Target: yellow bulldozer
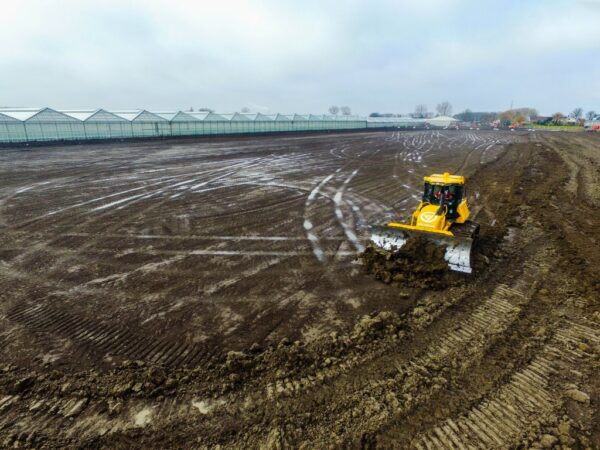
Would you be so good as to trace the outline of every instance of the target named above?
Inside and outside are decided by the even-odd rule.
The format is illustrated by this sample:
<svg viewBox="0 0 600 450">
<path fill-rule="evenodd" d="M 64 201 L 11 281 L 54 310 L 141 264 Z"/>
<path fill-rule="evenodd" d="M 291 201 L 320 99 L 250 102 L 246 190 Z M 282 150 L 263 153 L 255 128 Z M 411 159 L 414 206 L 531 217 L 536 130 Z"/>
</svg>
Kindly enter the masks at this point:
<svg viewBox="0 0 600 450">
<path fill-rule="evenodd" d="M 471 258 L 471 250 L 473 242 L 479 231 L 479 225 L 468 220 L 470 213 L 466 197 L 464 177 L 447 173 L 424 176 L 424 191 L 420 204 L 411 216 L 410 223 L 389 222 L 383 226 L 372 226 L 371 242 L 376 246 L 389 251 L 400 249 L 411 236 L 421 236 L 433 241 L 437 244 L 446 247 L 445 258 L 451 270 L 468 273 L 472 273 Z"/>
</svg>

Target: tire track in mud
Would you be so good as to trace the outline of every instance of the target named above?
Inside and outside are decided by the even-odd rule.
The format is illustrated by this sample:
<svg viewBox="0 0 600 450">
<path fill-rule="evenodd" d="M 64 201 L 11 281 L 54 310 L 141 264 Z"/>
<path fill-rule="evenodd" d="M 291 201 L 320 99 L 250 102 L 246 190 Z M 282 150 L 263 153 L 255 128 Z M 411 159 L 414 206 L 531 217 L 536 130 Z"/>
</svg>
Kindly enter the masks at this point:
<svg viewBox="0 0 600 450">
<path fill-rule="evenodd" d="M 465 348 L 472 348 L 474 338 L 478 342 L 474 335 L 488 333 L 494 335 L 500 335 L 516 317 L 520 309 L 517 305 L 522 303 L 524 295 L 521 291 L 529 287 L 532 281 L 528 279 L 521 279 L 516 283 L 514 288 L 500 285 L 491 297 L 482 306 L 477 308 L 464 329 L 456 330 L 449 337 L 450 346 L 460 342 L 449 352 L 447 348 L 440 349 L 436 347 L 424 358 L 439 358 L 446 357 L 448 353 L 459 354 L 471 352 L 464 352 Z M 266 396 L 273 401 L 289 403 L 291 397 L 301 394 L 304 399 L 307 395 L 306 390 L 318 389 L 320 385 L 324 386 L 331 380 L 339 377 L 355 366 L 356 358 L 317 373 L 298 380 L 287 380 L 267 386 Z M 364 387 L 369 394 L 366 398 L 383 402 L 375 409 L 380 412 L 380 407 L 385 409 L 389 398 L 386 392 L 380 394 L 383 398 L 379 399 L 379 390 L 373 386 L 384 386 L 389 390 L 394 390 L 389 384 L 391 380 L 385 378 L 380 381 L 371 382 Z M 365 417 L 364 411 L 373 411 L 368 404 L 360 404 L 353 407 L 346 405 L 363 424 Z M 416 373 L 420 374 L 420 367 L 424 364 L 420 358 L 405 364 L 409 371 L 416 367 Z M 334 385 L 327 386 L 328 390 L 333 389 L 342 397 L 351 397 L 355 396 Z M 322 431 L 309 429 L 304 431 L 317 438 L 321 435 Z M 385 366 L 393 367 L 404 363 L 391 360 Z M 538 270 L 539 265 L 528 265 L 528 270 Z M 245 441 L 243 439 L 230 444 L 233 448 Z M 336 420 L 339 421 L 340 413 L 343 417 L 345 412 L 336 411 Z M 367 371 L 362 379 L 372 378 Z M 480 342 L 481 345 L 490 345 L 486 340 Z M 303 442 L 306 442 L 307 435 L 303 434 Z M 373 399 L 373 390 L 378 392 Z M 373 416 L 377 424 L 378 415 Z M 327 421 L 321 425 L 327 427 Z M 294 414 L 302 414 L 299 410 Z M 309 402 L 319 402 L 313 399 Z M 257 398 L 262 398 L 260 393 Z M 321 415 L 320 422 L 324 419 Z M 353 429 L 350 424 L 348 429 Z M 293 436 L 290 442 L 294 441 Z M 393 407 L 390 411 L 395 411 Z M 285 407 L 290 408 L 289 404 Z"/>
<path fill-rule="evenodd" d="M 339 225 L 341 226 L 347 239 L 355 248 L 358 252 L 362 252 L 364 250 L 364 246 L 359 241 L 355 232 L 354 213 L 351 208 L 344 214 L 343 208 L 348 203 L 342 200 L 348 185 L 356 175 L 360 169 L 355 169 L 343 182 L 340 188 L 337 189 L 333 199 L 335 206 L 335 215 Z"/>
<path fill-rule="evenodd" d="M 15 425 L 21 429 L 35 428 L 41 430 L 52 428 L 63 429 L 63 424 L 68 424 L 68 434 L 78 433 L 82 437 L 92 437 L 105 434 L 109 429 L 112 433 L 140 427 L 136 417 L 142 412 L 151 412 L 152 420 L 159 420 L 163 423 L 180 418 L 182 414 L 195 416 L 207 414 L 208 410 L 225 405 L 225 400 L 221 399 L 214 401 L 214 405 L 207 404 L 207 411 L 203 411 L 201 406 L 197 406 L 197 397 L 186 395 L 161 401 L 136 400 L 125 405 L 124 414 L 106 416 L 106 407 L 103 403 L 79 397 L 54 398 L 50 399 L 36 396 L 25 403 L 21 400 L 19 395 L 10 395 L 0 399 L 0 414 L 3 407 L 24 408 L 27 413 L 25 419 Z M 151 341 L 152 349 L 134 347 L 134 351 L 144 352 L 145 356 L 139 359 L 164 367 L 169 366 L 185 367 L 187 364 L 197 368 L 199 363 L 216 356 L 216 352 L 197 346 L 191 349 L 186 345 L 174 346 L 167 343 Z M 290 287 L 289 292 L 282 292 L 280 299 L 261 314 L 277 314 L 280 320 L 272 326 L 276 328 L 285 319 L 284 310 L 288 310 L 293 313 L 297 305 L 303 298 L 298 293 L 308 289 L 310 285 L 318 284 L 318 278 L 305 282 L 297 288 Z M 125 355 L 133 359 L 140 355 L 129 352 Z M 6 421 L 0 415 L 0 430 Z M 266 331 L 265 337 L 274 331 L 272 329 Z M 240 324 L 244 328 L 252 324 Z M 75 416 L 77 421 L 73 423 Z"/>
<path fill-rule="evenodd" d="M 382 186 L 379 179 L 384 176 L 382 173 L 377 179 L 367 175 L 357 177 L 357 181 L 352 182 L 352 193 L 366 199 L 362 203 L 367 207 L 371 202 L 376 201 L 371 194 L 375 193 L 378 198 L 382 198 L 387 200 L 391 198 L 398 198 L 396 193 L 399 188 L 402 192 L 402 186 L 394 182 L 388 183 Z M 397 168 L 397 158 L 394 156 L 388 164 L 378 163 L 378 171 L 381 172 L 388 170 L 392 171 L 392 175 Z M 408 150 L 400 148 L 396 145 L 385 147 L 381 150 L 395 150 L 395 155 L 399 155 L 401 152 L 405 152 Z M 385 206 L 381 203 L 379 207 L 381 211 L 389 211 L 389 207 Z M 410 173 L 414 169 L 409 169 Z"/>
<path fill-rule="evenodd" d="M 130 201 L 127 197 L 116 200 L 119 204 L 126 202 L 126 205 L 119 206 L 115 205 L 116 209 L 120 209 L 136 201 L 154 197 L 161 194 L 165 193 L 165 189 L 170 189 L 182 185 L 188 185 L 200 180 L 196 176 L 221 172 L 233 168 L 233 171 L 201 183 L 203 185 L 216 181 L 230 175 L 246 170 L 250 169 L 255 166 L 265 163 L 262 158 L 254 158 L 249 160 L 245 160 L 240 163 L 236 163 L 226 167 L 217 167 L 194 173 L 189 172 L 167 177 L 159 177 L 165 179 L 157 182 L 154 180 L 136 180 L 146 182 L 145 185 L 134 188 L 130 188 L 124 191 L 103 196 L 95 199 L 89 200 L 65 207 L 54 212 L 57 212 L 82 206 L 92 202 L 96 202 L 106 198 L 117 196 L 133 191 L 141 190 L 156 185 L 161 185 L 167 183 L 174 179 L 179 179 L 187 177 L 193 177 L 186 180 L 155 190 L 136 195 Z M 110 205 L 104 204 L 95 209 L 107 209 Z M 160 205 L 154 202 L 150 207 L 155 208 Z M 101 220 L 97 217 L 91 217 L 87 220 Z M 171 199 L 168 195 L 160 204 Z M 146 181 L 153 181 L 149 186 Z M 189 189 L 189 186 L 182 186 L 182 188 Z M 266 164 L 269 166 L 268 159 Z"/>
<path fill-rule="evenodd" d="M 368 201 L 362 194 L 358 193 L 362 184 L 358 183 L 352 184 L 352 192 L 347 191 L 347 187 L 359 173 L 359 169 L 355 169 L 344 179 L 339 187 L 328 186 L 335 177 L 344 173 L 339 170 L 330 174 L 318 183 L 313 189 L 305 202 L 304 217 L 304 227 L 307 237 L 311 243 L 316 257 L 322 262 L 326 259 L 320 244 L 321 239 L 332 239 L 326 236 L 318 237 L 316 233 L 316 226 L 308 215 L 317 196 L 323 197 L 333 202 L 335 219 L 346 237 L 346 241 L 350 244 L 360 253 L 364 248 L 358 235 L 358 227 L 366 227 L 366 220 L 361 207 L 366 205 L 370 210 L 375 209 L 379 214 L 387 209 L 375 201 Z M 340 256 L 341 245 L 336 253 Z M 365 183 L 371 183 L 368 179 Z"/>
<path fill-rule="evenodd" d="M 556 396 L 554 390 L 550 388 L 552 377 L 556 374 L 559 367 L 563 373 L 577 369 L 581 363 L 593 356 L 577 349 L 589 343 L 600 345 L 600 332 L 596 329 L 578 324 L 570 324 L 557 331 L 552 339 L 527 366 L 514 374 L 509 381 L 467 413 L 459 417 L 448 419 L 412 442 L 411 446 L 419 450 L 435 448 L 445 449 L 488 448 L 511 448 L 519 444 L 528 431 L 538 431 L 540 423 L 548 422 L 563 398 Z"/>
<path fill-rule="evenodd" d="M 175 367 L 195 366 L 212 356 L 216 347 L 208 342 L 200 344 L 182 343 L 176 339 L 169 338 L 159 339 L 144 334 L 142 330 L 123 328 L 122 324 L 113 325 L 87 319 L 68 312 L 61 308 L 56 308 L 47 302 L 34 304 L 22 303 L 8 312 L 7 318 L 14 322 L 21 323 L 28 329 L 38 334 L 41 332 L 68 338 L 72 343 L 96 356 L 97 360 L 103 359 L 106 355 L 138 360 Z M 291 256 L 284 256 L 269 259 L 246 269 L 235 271 L 235 276 L 219 280 L 203 291 L 203 297 L 210 297 L 237 284 L 285 262 Z M 132 272 L 107 276 L 103 279 L 92 280 L 92 284 L 105 284 L 118 280 L 123 281 L 124 277 L 130 276 Z M 194 252 L 188 252 L 157 263 L 150 263 L 153 269 L 180 261 Z M 143 267 L 134 270 L 143 272 Z M 231 271 L 231 267 L 227 267 L 227 272 Z M 186 310 L 191 307 L 188 303 Z"/>
<path fill-rule="evenodd" d="M 87 246 L 93 246 L 94 244 L 93 240 L 89 240 L 91 241 L 87 243 Z M 158 206 L 155 204 L 149 206 L 152 208 L 156 208 Z M 148 210 L 144 210 L 141 214 L 147 214 L 148 212 Z M 121 224 L 119 223 L 115 226 L 117 227 L 121 227 Z M 242 169 L 245 169 L 247 165 L 246 163 L 243 168 L 242 166 Z M 293 201 L 293 199 L 288 199 L 289 201 Z M 73 255 L 73 257 L 77 257 L 77 255 Z M 101 239 L 102 239 L 101 235 L 100 238 Z M 64 261 L 61 262 L 64 263 Z M 115 227 L 114 225 L 113 228 Z"/>
<path fill-rule="evenodd" d="M 135 359 L 152 361 L 180 366 L 188 364 L 196 364 L 199 360 L 200 352 L 188 345 L 178 350 L 176 356 L 160 358 L 146 347 L 153 346 L 158 351 L 165 352 L 176 351 L 166 347 L 170 339 L 156 340 L 140 334 L 134 330 L 130 330 L 126 333 L 120 331 L 121 326 L 111 326 L 86 320 L 82 320 L 77 316 L 61 311 L 56 310 L 49 305 L 45 308 L 34 308 L 30 310 L 28 303 L 23 303 L 15 308 L 8 314 L 8 318 L 22 322 L 26 327 L 68 337 L 74 343 L 100 357 L 107 351 L 115 353 L 120 356 Z M 218 281 L 204 293 L 210 296 L 241 281 L 246 277 L 250 277 L 279 263 L 290 256 L 285 256 L 271 260 L 266 264 L 260 264 L 238 272 L 234 277 Z M 144 267 L 148 266 L 154 270 L 180 261 L 195 252 L 187 252 L 177 253 L 170 259 L 150 263 L 145 266 L 135 267 L 132 272 L 128 272 L 110 275 L 101 279 L 92 280 L 92 284 L 110 285 L 116 281 L 122 281 L 136 272 L 144 273 Z M 176 358 L 183 353 L 198 356 L 198 358 Z M 224 273 L 231 271 L 233 267 L 227 266 Z M 96 343 L 103 344 L 98 348 L 94 348 Z M 241 261 L 242 267 L 248 263 Z M 141 345 L 145 342 L 146 346 Z"/>
<path fill-rule="evenodd" d="M 45 333 L 68 338 L 72 343 L 93 355 L 99 360 L 109 357 L 119 357 L 176 367 L 199 364 L 201 360 L 207 360 L 216 349 L 216 345 L 207 343 L 197 344 L 182 343 L 171 339 L 162 339 L 137 333 L 118 324 L 114 325 L 97 322 L 69 313 L 49 305 L 37 305 L 33 308 L 16 309 L 7 314 L 10 320 L 24 324 L 28 329 L 42 337 Z"/>
<path fill-rule="evenodd" d="M 218 347 L 216 343 L 204 342 L 200 344 L 193 344 L 167 338 L 163 339 L 145 335 L 135 330 L 123 329 L 121 324 L 114 325 L 97 322 L 48 306 L 43 306 L 35 309 L 17 309 L 7 314 L 10 320 L 21 323 L 34 333 L 40 335 L 41 340 L 46 333 L 69 339 L 75 345 L 99 360 L 116 357 L 142 361 L 149 364 L 157 364 L 173 367 L 197 366 L 214 356 Z M 230 285 L 223 285 L 218 288 L 228 287 Z"/>
<path fill-rule="evenodd" d="M 538 275 L 536 271 L 547 269 L 544 265 L 534 261 L 527 264 L 528 271 L 535 271 L 534 275 L 528 274 L 534 278 L 525 278 L 518 281 L 512 289 L 500 285 L 494 293 L 490 302 L 485 304 L 489 311 L 483 311 L 484 318 L 489 318 L 493 321 L 483 320 L 481 316 L 482 311 L 478 309 L 472 317 L 473 323 L 465 329 L 461 327 L 450 333 L 443 333 L 444 336 L 450 336 L 446 341 L 451 343 L 442 346 L 441 350 L 436 348 L 432 353 L 426 355 L 428 359 L 441 357 L 439 351 L 442 355 L 448 352 L 448 348 L 463 353 L 465 349 L 472 349 L 472 343 L 468 341 L 472 336 L 488 331 L 498 335 L 492 342 L 508 330 L 511 323 L 515 321 L 520 312 L 523 301 L 530 301 L 531 295 L 524 295 L 523 290 L 529 289 Z M 276 397 L 284 401 L 289 395 L 293 395 L 294 391 L 302 392 L 305 397 L 303 385 L 311 386 L 314 377 L 307 377 L 308 380 L 286 381 L 270 387 L 266 393 L 272 397 Z M 363 394 L 373 397 L 373 392 L 376 392 L 377 401 L 372 409 L 379 411 L 383 408 L 387 412 L 385 405 L 386 400 L 393 402 L 390 410 L 383 415 L 393 414 L 394 408 L 393 396 L 391 400 L 385 395 L 391 390 L 389 384 L 383 392 L 379 389 L 381 385 L 376 382 Z M 290 430 L 281 430 L 274 435 L 279 436 L 288 434 L 289 439 L 279 443 L 285 446 L 285 442 L 306 442 L 306 435 L 298 436 L 290 435 Z M 360 418 L 360 423 L 362 427 L 364 416 L 363 411 L 369 411 L 368 403 L 355 408 L 356 416 Z M 349 395 L 334 384 L 330 389 L 336 391 L 342 398 Z M 317 384 L 328 382 L 329 376 L 321 374 L 318 378 Z M 319 437 L 328 435 L 324 430 L 314 433 L 305 429 L 309 434 Z M 351 430 L 362 428 L 357 424 L 353 425 L 345 424 L 342 428 Z M 509 296 L 514 309 L 503 302 L 502 296 Z M 492 343 L 487 341 L 482 344 L 484 348 L 489 347 Z M 416 369 L 418 374 L 420 363 L 412 364 Z M 457 348 L 453 348 L 456 342 L 463 343 Z M 376 420 L 375 429 L 382 424 Z M 294 415 L 300 413 L 290 407 Z M 508 323 L 501 323 L 505 318 L 509 318 Z M 364 378 L 369 378 L 369 373 L 363 373 Z M 272 432 L 266 441 L 272 441 Z M 498 324 L 501 325 L 499 330 L 495 329 Z M 337 415 L 337 423 L 340 423 L 339 415 Z M 460 365 L 463 363 L 454 363 L 453 366 Z M 317 404 L 316 400 L 312 399 L 313 404 Z M 542 260 L 549 260 L 545 256 Z M 500 308 L 494 311 L 493 307 Z M 321 445 L 324 441 L 318 441 Z M 340 375 L 335 373 L 334 377 Z M 345 415 L 342 410 L 341 415 Z"/>
<path fill-rule="evenodd" d="M 431 360 L 467 367 L 478 362 L 478 355 L 504 336 L 522 312 L 524 303 L 529 301 L 532 268 L 528 267 L 525 276 L 515 282 L 505 280 L 479 305 L 476 300 L 468 301 L 461 326 L 455 327 L 458 322 L 435 318 L 421 328 L 409 329 L 405 335 L 381 345 L 379 353 L 362 350 L 347 357 L 332 358 L 332 364 L 301 376 L 273 381 L 271 375 L 256 382 L 256 391 L 235 389 L 218 400 L 233 402 L 229 405 L 215 401 L 210 413 L 193 415 L 196 393 L 186 392 L 168 395 L 165 400 L 139 398 L 126 400 L 123 411 L 111 418 L 99 401 L 65 395 L 54 399 L 33 393 L 26 399 L 10 394 L 10 398 L 0 397 L 0 430 L 45 430 L 68 441 L 67 436 L 96 436 L 124 431 L 122 443 L 129 439 L 124 430 L 137 427 L 133 434 L 150 436 L 154 433 L 170 433 L 172 423 L 196 421 L 194 430 L 220 430 L 223 445 L 235 448 L 261 443 L 296 446 L 300 441 L 319 447 L 326 442 L 320 438 L 336 433 L 328 443 L 352 443 L 419 405 L 427 404 L 438 388 L 416 384 L 416 392 L 405 386 L 407 379 L 435 380 L 443 390 L 445 377 L 430 366 Z M 277 291 L 277 295 L 268 298 L 274 301 L 261 311 L 278 319 L 265 323 L 263 340 L 283 324 L 303 325 L 305 321 L 300 317 L 296 320 L 289 317 L 304 314 L 299 305 L 303 300 L 301 290 L 310 291 L 319 283 L 317 265 L 304 258 L 294 257 L 278 260 L 244 258 L 232 266 L 229 258 L 207 258 L 206 264 L 198 267 L 198 277 L 206 277 L 216 290 L 210 292 L 211 301 L 218 302 L 228 296 L 240 298 L 249 290 L 261 287 L 258 292 Z M 40 309 L 13 310 L 15 320 L 26 318 L 43 333 L 58 332 L 87 349 L 118 343 L 117 349 L 129 358 L 169 367 L 202 367 L 210 355 L 189 343 L 156 336 L 141 336 L 135 329 L 131 335 L 119 334 L 118 325 L 106 326 L 69 312 L 69 318 L 61 312 L 65 305 L 43 304 Z M 371 198 L 358 188 L 382 186 L 380 181 L 371 181 L 357 176 L 343 198 L 356 216 L 357 222 L 366 221 L 351 207 L 367 203 Z M 436 336 L 443 335 L 448 339 L 432 341 L 430 347 L 413 353 L 403 353 L 401 347 L 411 344 L 414 333 L 427 333 L 429 327 L 436 328 Z M 238 434 L 221 430 L 218 423 L 227 423 L 234 411 L 242 412 L 248 426 Z M 289 414 L 305 427 L 305 432 L 291 430 L 272 419 Z M 278 277 L 287 266 L 293 266 L 299 270 L 281 277 L 288 281 L 299 278 L 282 289 Z M 248 316 L 237 323 L 237 334 L 253 327 L 252 317 Z M 152 420 L 144 431 L 136 422 L 138 413 L 142 424 L 149 409 Z M 329 206 L 328 212 L 314 211 L 318 218 L 336 219 Z M 247 410 L 243 401 L 248 395 L 255 401 L 250 403 L 259 413 Z M 328 405 L 338 395 L 349 399 L 340 405 Z M 295 227 L 293 237 L 300 241 L 304 238 L 301 227 Z M 293 414 L 312 412 L 316 415 L 309 421 Z M 427 150 L 426 137 L 415 140 L 415 145 Z M 208 276 L 215 271 L 233 273 L 231 277 Z M 197 267 L 186 268 L 178 264 L 177 270 L 192 273 Z M 404 187 L 394 187 L 385 195 L 393 196 Z M 269 224 L 269 218 L 256 218 L 256 224 Z M 194 305 L 183 305 L 185 313 L 195 311 Z M 347 176 L 353 169 L 345 167 L 342 177 Z M 18 426 L 13 420 L 17 411 L 20 417 Z M 265 251 L 275 248 L 266 240 Z M 340 427 L 348 429 L 347 434 L 339 433 Z M 169 252 L 170 242 L 161 248 Z M 263 263 L 268 266 L 253 273 Z M 278 237 L 277 233 L 268 232 L 268 236 Z M 288 209 L 292 211 L 299 206 L 295 204 Z M 413 395 L 412 402 L 404 394 Z M 429 437 L 429 429 L 422 437 Z"/>
<path fill-rule="evenodd" d="M 60 266 L 65 266 L 71 260 L 78 258 L 86 248 L 89 248 L 95 245 L 103 239 L 101 234 L 93 239 L 89 239 L 77 252 L 68 253 L 55 261 L 55 265 Z M 117 222 L 106 230 L 105 231 L 115 230 L 123 226 L 121 222 Z M 101 220 L 97 217 L 89 217 L 85 223 L 92 223 Z M 222 170 L 224 169 L 212 169 L 207 171 L 199 172 L 201 174 L 214 172 L 216 170 Z M 246 161 L 243 165 L 242 169 L 252 162 Z M 179 174 L 178 178 L 189 176 L 188 174 Z M 151 204 L 148 208 L 156 208 L 158 204 Z M 34 247 L 31 251 L 40 251 L 40 248 Z M 145 189 L 147 186 L 143 186 L 134 189 Z M 141 214 L 147 214 L 148 210 L 147 208 Z M 162 183 L 169 182 L 169 180 L 159 182 Z M 81 223 L 77 225 L 80 229 L 82 225 Z M 118 195 L 120 194 L 112 194 L 109 196 Z M 132 220 L 129 216 L 127 220 Z M 27 255 L 21 255 L 22 258 Z M 150 195 L 154 195 L 154 193 L 150 193 Z M 84 203 L 82 204 L 89 203 L 89 201 Z M 173 178 L 172 176 L 167 178 Z M 168 200 L 164 200 L 163 203 Z M 105 196 L 100 198 L 105 198 Z M 92 201 L 99 200 L 96 199 Z M 72 208 L 73 206 L 68 207 Z"/>
<path fill-rule="evenodd" d="M 318 426 L 303 429 L 302 441 L 308 445 L 320 445 L 324 443 L 325 429 L 334 425 L 329 420 L 344 424 L 344 429 L 351 430 L 344 440 L 349 442 L 363 434 L 373 433 L 394 418 L 404 414 L 424 402 L 447 383 L 446 375 L 432 376 L 432 368 L 449 367 L 459 367 L 461 371 L 467 369 L 487 347 L 501 336 L 518 317 L 523 303 L 529 301 L 531 296 L 529 292 L 532 281 L 537 277 L 540 266 L 529 266 L 529 272 L 511 286 L 501 285 L 457 326 L 451 323 L 444 324 L 447 331 L 438 333 L 445 339 L 434 344 L 422 354 L 407 361 L 392 355 L 377 361 L 376 370 L 386 367 L 397 373 L 390 377 L 383 377 L 362 370 L 358 366 L 353 370 L 364 372 L 362 382 L 347 376 L 351 384 L 349 393 L 344 386 L 346 377 L 339 378 L 341 384 L 330 381 L 349 371 L 354 365 L 346 363 L 302 380 L 281 382 L 267 387 L 267 398 L 286 399 L 294 395 L 301 394 L 304 400 L 307 396 L 306 389 L 314 389 L 318 386 L 327 386 L 326 390 L 334 390 L 342 397 L 352 399 L 331 413 L 331 418 L 321 417 Z M 433 387 L 427 387 L 427 379 L 436 379 Z M 309 401 L 319 404 L 318 395 Z M 416 396 L 414 386 L 418 387 Z"/>
<path fill-rule="evenodd" d="M 303 211 L 303 226 L 307 238 L 313 250 L 314 255 L 318 261 L 322 263 L 326 261 L 326 256 L 320 242 L 321 238 L 317 234 L 317 228 L 319 226 L 314 224 L 315 220 L 309 212 L 317 207 L 312 205 L 321 197 L 329 201 L 334 199 L 330 192 L 325 192 L 324 190 L 325 186 L 339 174 L 340 170 L 339 168 L 336 172 L 331 173 L 317 183 L 306 198 Z"/>
</svg>

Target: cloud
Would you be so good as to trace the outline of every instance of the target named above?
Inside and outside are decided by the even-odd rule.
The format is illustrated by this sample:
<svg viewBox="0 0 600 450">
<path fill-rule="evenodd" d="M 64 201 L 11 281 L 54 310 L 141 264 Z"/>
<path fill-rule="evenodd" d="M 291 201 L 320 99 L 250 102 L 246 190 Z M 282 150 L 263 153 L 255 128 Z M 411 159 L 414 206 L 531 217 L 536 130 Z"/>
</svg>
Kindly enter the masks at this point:
<svg viewBox="0 0 600 450">
<path fill-rule="evenodd" d="M 5 4 L 0 19 L 0 40 L 6 44 L 0 47 L 0 103 L 16 105 L 46 105 L 58 107 L 139 107 L 169 109 L 208 106 L 224 112 L 254 104 L 263 111 L 302 112 L 324 112 L 330 104 L 348 104 L 357 112 L 385 111 L 410 112 L 417 103 L 435 104 L 449 98 L 456 109 L 502 109 L 512 100 L 545 110 L 568 109 L 576 105 L 597 109 L 598 95 L 581 88 L 587 77 L 600 72 L 600 26 L 598 1 L 507 1 L 499 5 L 471 0 L 385 0 L 369 2 L 350 0 L 343 2 L 308 0 L 302 2 L 266 0 L 215 2 L 145 0 L 116 1 L 58 0 L 24 0 Z"/>
</svg>

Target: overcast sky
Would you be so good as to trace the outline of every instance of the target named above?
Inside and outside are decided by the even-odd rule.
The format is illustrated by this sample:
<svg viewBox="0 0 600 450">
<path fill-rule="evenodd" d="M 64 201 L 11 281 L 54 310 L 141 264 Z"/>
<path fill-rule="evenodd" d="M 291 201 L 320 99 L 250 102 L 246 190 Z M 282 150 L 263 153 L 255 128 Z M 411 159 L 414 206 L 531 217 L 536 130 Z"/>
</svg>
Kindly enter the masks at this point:
<svg viewBox="0 0 600 450">
<path fill-rule="evenodd" d="M 1 2 L 0 17 L 0 106 L 48 106 L 58 108 L 142 108 L 160 110 L 209 107 L 221 112 L 231 112 L 246 106 L 256 112 L 298 112 L 325 113 L 330 105 L 349 105 L 355 113 L 385 112 L 412 113 L 416 104 L 425 103 L 432 111 L 437 103 L 448 99 L 457 113 L 465 109 L 503 111 L 512 105 L 537 107 L 541 113 L 569 112 L 578 106 L 600 112 L 600 0 L 530 0 L 526 1 L 442 0 L 335 0 L 251 0 L 178 0 L 102 1 L 70 0 L 18 0 Z"/>
</svg>

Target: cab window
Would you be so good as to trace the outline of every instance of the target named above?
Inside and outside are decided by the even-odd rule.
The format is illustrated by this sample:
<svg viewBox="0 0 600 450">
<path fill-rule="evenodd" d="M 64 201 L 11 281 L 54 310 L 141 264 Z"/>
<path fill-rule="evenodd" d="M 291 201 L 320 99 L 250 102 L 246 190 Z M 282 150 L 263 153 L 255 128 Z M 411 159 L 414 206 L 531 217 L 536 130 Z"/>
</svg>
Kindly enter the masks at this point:
<svg viewBox="0 0 600 450">
<path fill-rule="evenodd" d="M 450 186 L 449 187 L 449 191 L 455 199 L 459 200 L 462 198 L 463 192 L 463 186 L 459 185 L 452 185 Z"/>
</svg>

